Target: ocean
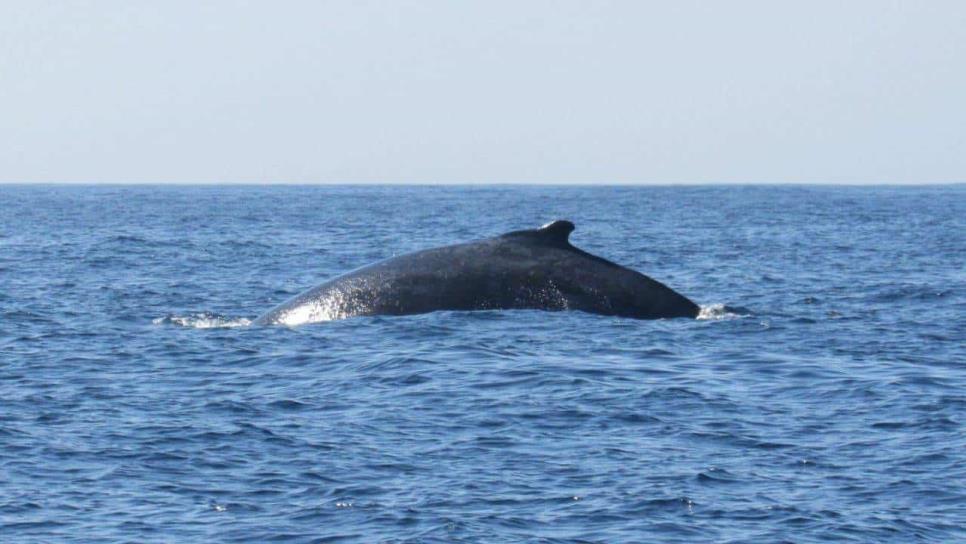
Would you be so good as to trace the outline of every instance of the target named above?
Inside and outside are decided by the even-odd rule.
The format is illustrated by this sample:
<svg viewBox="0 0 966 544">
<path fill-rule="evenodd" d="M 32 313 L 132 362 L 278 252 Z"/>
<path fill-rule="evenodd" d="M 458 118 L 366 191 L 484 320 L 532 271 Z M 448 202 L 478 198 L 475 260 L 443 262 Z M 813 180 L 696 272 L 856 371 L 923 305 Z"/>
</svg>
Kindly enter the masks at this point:
<svg viewBox="0 0 966 544">
<path fill-rule="evenodd" d="M 784 186 L 590 187 L 485 186 L 30 186 L 0 185 L 0 541 L 16 543 L 83 542 L 749 542 L 966 542 L 966 186 L 884 187 Z M 573 245 L 654 277 L 703 306 L 701 319 L 642 321 L 572 312 L 509 311 L 443 312 L 403 317 L 366 317 L 294 327 L 255 327 L 249 321 L 278 303 L 342 272 L 395 255 L 539 226 L 556 218 L 574 221 Z"/>
</svg>

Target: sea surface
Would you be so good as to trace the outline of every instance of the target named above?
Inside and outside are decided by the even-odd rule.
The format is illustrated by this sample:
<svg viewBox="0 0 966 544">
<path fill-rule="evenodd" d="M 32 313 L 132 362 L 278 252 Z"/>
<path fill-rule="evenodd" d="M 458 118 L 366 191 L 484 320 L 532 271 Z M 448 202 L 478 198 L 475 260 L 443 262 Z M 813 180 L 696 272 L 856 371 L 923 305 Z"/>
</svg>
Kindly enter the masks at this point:
<svg viewBox="0 0 966 544">
<path fill-rule="evenodd" d="M 11 186 L 0 186 L 0 542 L 602 542 L 966 542 L 966 186 L 894 187 L 753 186 L 659 187 L 425 187 Z M 511 311 L 443 312 L 407 317 L 368 317 L 289 328 L 250 326 L 250 320 L 292 295 L 352 268 L 409 251 L 537 227 L 558 217 L 575 221 L 574 245 L 659 279 L 702 305 L 702 319 L 642 321 L 569 312 Z"/>
</svg>

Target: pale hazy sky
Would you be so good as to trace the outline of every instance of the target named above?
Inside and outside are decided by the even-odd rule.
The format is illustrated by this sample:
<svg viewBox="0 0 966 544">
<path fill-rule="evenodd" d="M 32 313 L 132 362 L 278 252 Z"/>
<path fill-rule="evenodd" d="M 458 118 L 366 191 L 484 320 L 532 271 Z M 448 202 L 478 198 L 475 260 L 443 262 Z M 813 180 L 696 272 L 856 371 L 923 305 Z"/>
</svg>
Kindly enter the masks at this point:
<svg viewBox="0 0 966 544">
<path fill-rule="evenodd" d="M 870 1 L 581 1 L 547 0 L 298 1 L 0 0 L 0 182 L 516 182 L 575 183 L 790 182 L 905 183 L 966 181 L 966 2 L 960 0 Z"/>
</svg>

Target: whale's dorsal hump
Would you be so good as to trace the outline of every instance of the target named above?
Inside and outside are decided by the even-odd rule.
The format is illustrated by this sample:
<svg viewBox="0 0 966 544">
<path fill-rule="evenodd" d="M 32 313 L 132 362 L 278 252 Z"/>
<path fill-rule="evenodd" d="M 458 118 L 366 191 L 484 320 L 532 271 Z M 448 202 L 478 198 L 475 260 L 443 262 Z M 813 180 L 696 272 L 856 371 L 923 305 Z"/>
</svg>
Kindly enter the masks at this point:
<svg viewBox="0 0 966 544">
<path fill-rule="evenodd" d="M 569 234 L 575 230 L 575 226 L 572 222 L 565 220 L 555 220 L 544 225 L 538 229 L 539 235 L 564 243 L 569 243 Z"/>
<path fill-rule="evenodd" d="M 572 222 L 565 220 L 556 220 L 542 226 L 538 229 L 516 231 L 505 234 L 503 237 L 510 238 L 520 238 L 532 242 L 557 247 L 566 248 L 570 248 L 569 237 L 570 233 L 575 230 L 575 226 Z"/>
</svg>

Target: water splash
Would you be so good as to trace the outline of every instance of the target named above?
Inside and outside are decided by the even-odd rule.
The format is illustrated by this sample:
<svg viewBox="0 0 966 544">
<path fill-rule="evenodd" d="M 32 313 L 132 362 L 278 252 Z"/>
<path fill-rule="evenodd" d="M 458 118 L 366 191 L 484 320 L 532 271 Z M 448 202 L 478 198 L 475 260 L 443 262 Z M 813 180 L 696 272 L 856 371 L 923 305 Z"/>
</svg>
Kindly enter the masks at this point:
<svg viewBox="0 0 966 544">
<path fill-rule="evenodd" d="M 697 319 L 702 320 L 722 320 L 739 319 L 751 315 L 750 311 L 744 308 L 738 307 L 731 307 L 721 303 L 706 305 L 701 306 Z"/>
<path fill-rule="evenodd" d="M 214 328 L 231 328 L 249 326 L 252 320 L 244 318 L 225 316 L 206 312 L 185 316 L 179 316 L 171 315 L 154 319 L 152 323 L 156 325 L 173 325 L 182 327 L 203 329 Z"/>
</svg>

